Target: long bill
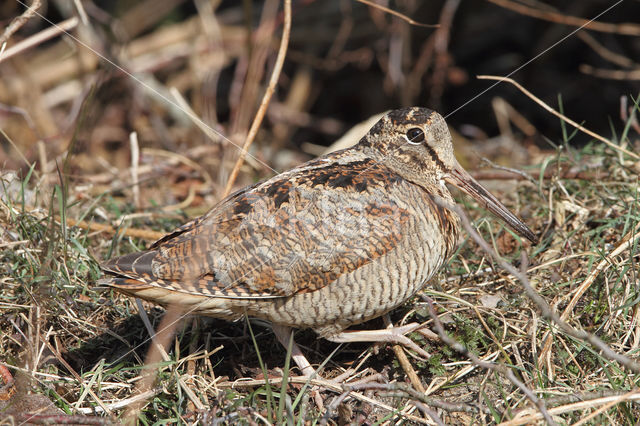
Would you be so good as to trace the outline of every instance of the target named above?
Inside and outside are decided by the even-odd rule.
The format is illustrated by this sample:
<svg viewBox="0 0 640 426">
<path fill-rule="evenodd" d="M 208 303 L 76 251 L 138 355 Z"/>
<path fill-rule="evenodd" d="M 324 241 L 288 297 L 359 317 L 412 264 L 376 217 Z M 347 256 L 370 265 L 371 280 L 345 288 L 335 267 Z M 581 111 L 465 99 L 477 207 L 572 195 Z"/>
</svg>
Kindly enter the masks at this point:
<svg viewBox="0 0 640 426">
<path fill-rule="evenodd" d="M 485 206 L 490 211 L 503 220 L 511 229 L 531 242 L 537 245 L 538 237 L 519 218 L 512 213 L 486 189 L 482 186 L 467 172 L 458 164 L 445 176 L 446 181 L 456 186 Z"/>
</svg>

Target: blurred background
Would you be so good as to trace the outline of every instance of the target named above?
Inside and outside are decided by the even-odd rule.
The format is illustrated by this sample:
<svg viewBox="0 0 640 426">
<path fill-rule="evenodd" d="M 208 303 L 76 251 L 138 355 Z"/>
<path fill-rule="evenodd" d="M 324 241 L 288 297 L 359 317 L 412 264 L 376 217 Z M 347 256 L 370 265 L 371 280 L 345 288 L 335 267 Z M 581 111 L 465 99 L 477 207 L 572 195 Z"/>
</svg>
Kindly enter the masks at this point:
<svg viewBox="0 0 640 426">
<path fill-rule="evenodd" d="M 558 1 L 548 5 L 534 0 L 430 1 L 403 0 L 379 3 L 393 13 L 354 0 L 294 1 L 289 47 L 276 91 L 260 131 L 237 185 L 245 184 L 273 172 L 260 161 L 279 171 L 319 154 L 351 126 L 387 109 L 416 105 L 431 107 L 445 115 L 455 135 L 458 155 L 467 168 L 481 156 L 514 166 L 535 162 L 540 150 L 551 150 L 565 138 L 578 146 L 590 139 L 565 130 L 557 120 L 509 84 L 502 83 L 485 92 L 494 82 L 475 78 L 482 74 L 505 76 L 520 68 L 511 76 L 550 105 L 606 137 L 624 127 L 627 111 L 640 89 L 640 24 L 628 23 L 640 15 L 639 1 Z M 205 0 L 73 1 L 47 1 L 10 37 L 0 67 L 0 163 L 4 169 L 23 169 L 40 160 L 42 170 L 51 171 L 66 157 L 69 176 L 92 176 L 92 183 L 111 184 L 131 163 L 130 132 L 136 131 L 140 147 L 182 154 L 194 161 L 212 177 L 206 184 L 223 187 L 254 117 L 273 67 L 284 25 L 281 1 L 209 1 Z M 18 0 L 0 4 L 0 26 L 5 27 L 27 8 Z M 187 107 L 224 137 L 208 137 L 181 109 Z M 575 32 L 577 27 L 598 15 L 596 30 Z M 50 37 L 27 46 L 19 44 L 50 30 Z M 157 155 L 143 150 L 142 163 Z M 52 25 L 62 25 L 71 35 L 64 35 Z"/>
</svg>

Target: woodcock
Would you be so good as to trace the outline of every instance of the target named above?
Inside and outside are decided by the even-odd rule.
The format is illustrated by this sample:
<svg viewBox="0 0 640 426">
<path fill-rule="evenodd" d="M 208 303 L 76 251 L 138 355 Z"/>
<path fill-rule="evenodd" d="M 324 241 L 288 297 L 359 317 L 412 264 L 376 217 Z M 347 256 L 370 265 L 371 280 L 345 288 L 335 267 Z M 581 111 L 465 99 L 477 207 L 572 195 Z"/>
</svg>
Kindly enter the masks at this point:
<svg viewBox="0 0 640 426">
<path fill-rule="evenodd" d="M 133 296 L 166 305 L 181 305 L 188 312 L 236 321 L 245 315 L 270 321 L 280 342 L 287 346 L 291 328 L 311 328 L 322 337 L 335 342 L 376 341 L 411 342 L 403 334 L 416 328 L 357 331 L 344 331 L 348 327 L 382 315 L 402 304 L 422 288 L 453 252 L 458 241 L 459 217 L 445 206 L 454 201 L 444 182 L 451 183 L 470 195 L 503 220 L 516 233 L 536 244 L 537 238 L 529 228 L 468 174 L 455 159 L 450 132 L 442 116 L 426 108 L 413 107 L 389 112 L 353 147 L 323 156 L 230 195 L 204 215 L 184 225 L 155 243 L 147 250 L 111 259 L 102 266 L 107 276 L 98 282 Z M 305 375 L 314 371 L 294 343 L 294 359 Z"/>
</svg>

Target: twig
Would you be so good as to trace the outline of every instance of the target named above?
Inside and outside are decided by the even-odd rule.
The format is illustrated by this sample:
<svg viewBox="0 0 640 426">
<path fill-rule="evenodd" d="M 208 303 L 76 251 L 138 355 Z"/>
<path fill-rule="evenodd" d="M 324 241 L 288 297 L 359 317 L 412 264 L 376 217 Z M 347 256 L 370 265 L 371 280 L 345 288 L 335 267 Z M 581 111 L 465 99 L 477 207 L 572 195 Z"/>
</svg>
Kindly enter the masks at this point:
<svg viewBox="0 0 640 426">
<path fill-rule="evenodd" d="M 619 146 L 613 142 L 589 130 L 555 110 L 534 95 L 513 79 L 506 77 L 486 75 L 478 75 L 478 79 L 502 81 L 510 83 L 515 86 L 527 96 L 546 110 L 552 114 L 558 117 L 590 136 L 601 141 L 617 151 L 622 152 L 636 159 L 640 159 L 640 156 L 624 148 Z"/>
<path fill-rule="evenodd" d="M 131 161 L 131 166 L 132 188 L 134 203 L 136 208 L 140 209 L 140 193 L 138 172 L 139 158 L 139 147 L 137 135 L 135 131 L 130 133 Z"/>
<path fill-rule="evenodd" d="M 239 156 L 230 175 L 222 197 L 223 198 L 230 194 L 240 169 L 243 164 L 249 148 L 253 142 L 263 119 L 279 78 L 286 55 L 290 33 L 291 25 L 291 0 L 284 0 L 284 20 L 282 37 L 278 53 L 270 79 L 270 80 L 264 95 Z"/>
<path fill-rule="evenodd" d="M 412 401 L 412 404 L 416 406 L 420 411 L 427 415 L 439 426 L 445 426 L 445 423 L 440 418 L 435 411 L 432 410 L 424 404 L 418 401 Z"/>
<path fill-rule="evenodd" d="M 566 320 L 582 295 L 583 295 L 595 280 L 598 275 L 609 267 L 613 265 L 613 259 L 629 248 L 632 245 L 640 238 L 640 222 L 631 231 L 624 236 L 616 248 L 603 259 L 598 264 L 595 268 L 583 282 L 581 286 L 576 291 L 573 297 L 565 309 L 561 316 L 561 319 Z"/>
<path fill-rule="evenodd" d="M 71 30 L 77 26 L 79 21 L 77 17 L 72 17 L 60 23 L 55 26 L 49 27 L 30 37 L 15 44 L 0 54 L 0 63 L 5 60 L 32 47 L 36 46 L 60 34 Z"/>
<path fill-rule="evenodd" d="M 375 390 L 383 390 L 391 392 L 400 392 L 404 394 L 403 397 L 408 397 L 433 407 L 439 408 L 446 411 L 453 412 L 459 412 L 476 413 L 481 412 L 488 415 L 492 412 L 487 408 L 483 409 L 462 403 L 453 403 L 439 399 L 433 398 L 420 393 L 414 389 L 403 383 L 363 383 L 351 385 L 343 384 L 344 391 L 359 391 L 368 389 Z"/>
<path fill-rule="evenodd" d="M 631 68 L 638 66 L 638 64 L 629 58 L 625 56 L 612 51 L 607 48 L 601 44 L 592 36 L 587 32 L 580 32 L 576 35 L 599 55 L 606 60 L 622 67 Z"/>
<path fill-rule="evenodd" d="M 430 99 L 435 108 L 441 106 L 441 98 L 446 86 L 449 68 L 451 67 L 452 63 L 450 59 L 449 46 L 452 25 L 454 17 L 461 0 L 447 0 L 442 7 L 439 23 L 439 27 L 434 33 L 434 65 L 431 80 Z"/>
<path fill-rule="evenodd" d="M 181 163 L 198 171 L 205 181 L 204 186 L 210 189 L 214 185 L 213 180 L 208 172 L 198 163 L 190 159 L 189 157 L 199 158 L 203 155 L 206 155 L 207 149 L 204 153 L 199 149 L 195 149 L 191 150 L 185 155 L 165 150 L 152 148 L 143 148 L 141 153 L 148 155 L 169 158 L 171 164 Z M 194 112 L 190 111 L 189 117 L 195 116 Z M 198 124 L 198 120 L 193 122 Z"/>
<path fill-rule="evenodd" d="M 537 183 L 533 176 L 530 175 L 523 171 L 517 169 L 499 165 L 495 163 L 489 159 L 485 157 L 481 157 L 481 161 L 487 163 L 491 167 L 495 169 L 507 172 L 512 174 L 515 176 L 519 176 L 533 183 Z"/>
<path fill-rule="evenodd" d="M 171 99 L 155 87 L 153 80 L 150 82 L 135 75 L 130 71 L 119 65 L 109 58 L 102 55 L 95 49 L 78 38 L 67 32 L 66 35 L 78 44 L 86 49 L 95 55 L 85 58 L 92 63 L 88 65 L 82 64 L 83 68 L 94 67 L 97 62 L 94 57 L 99 57 L 113 67 L 122 73 L 138 83 L 162 100 L 173 106 L 178 106 L 176 102 Z M 59 27 L 59 26 L 40 14 L 39 16 L 52 26 Z M 253 157 L 257 162 L 275 172 L 275 170 L 265 163 L 254 157 Z M 220 136 L 236 147 L 235 143 L 221 134 Z M 41 85 L 46 86 L 51 83 L 45 83 L 46 79 L 43 77 L 41 81 Z M 74 65 L 78 59 L 72 58 Z M 47 68 L 47 74 L 51 74 L 50 70 Z M 200 120 L 199 118 L 195 117 L 194 120 Z M 186 54 L 182 56 L 187 56 Z"/>
<path fill-rule="evenodd" d="M 437 28 L 440 26 L 437 24 L 424 24 L 416 21 L 401 13 L 368 0 L 356 0 L 359 2 L 374 8 L 378 9 L 395 16 L 407 22 L 412 25 L 424 27 L 429 28 Z"/>
<path fill-rule="evenodd" d="M 615 352 L 604 342 L 596 336 L 581 330 L 576 329 L 565 322 L 534 289 L 526 275 L 507 262 L 498 255 L 475 230 L 463 210 L 456 205 L 437 199 L 437 203 L 457 213 L 461 220 L 462 224 L 473 240 L 503 268 L 521 282 L 527 295 L 537 306 L 541 311 L 542 315 L 549 320 L 554 323 L 565 333 L 577 339 L 586 341 L 596 348 L 601 351 L 604 356 L 610 360 L 614 360 L 635 373 L 640 373 L 640 365 L 625 355 Z M 526 265 L 526 258 L 523 258 L 522 264 Z"/>
<path fill-rule="evenodd" d="M 424 394 L 413 389 L 402 383 L 375 383 L 369 382 L 349 385 L 343 384 L 343 392 L 331 402 L 320 421 L 320 425 L 326 425 L 333 413 L 344 400 L 349 396 L 361 395 L 354 391 L 367 390 L 383 390 L 391 392 L 400 392 L 390 396 L 404 398 L 408 397 L 413 398 L 411 403 L 427 404 L 451 412 L 466 412 L 477 413 L 479 409 L 463 404 L 454 404 L 429 397 Z"/>
<path fill-rule="evenodd" d="M 345 391 L 339 395 L 340 396 L 335 397 L 327 407 L 324 413 L 319 422 L 319 426 L 323 426 L 327 425 L 329 420 L 333 414 L 342 403 L 351 393 L 350 391 Z"/>
<path fill-rule="evenodd" d="M 402 346 L 398 344 L 394 344 L 392 348 L 401 366 L 407 375 L 416 390 L 423 394 L 426 392 L 424 387 L 421 382 L 417 374 L 413 368 L 406 355 Z M 386 328 L 394 327 L 389 317 L 389 314 L 385 314 L 383 318 Z"/>
<path fill-rule="evenodd" d="M 139 238 L 150 241 L 156 241 L 166 235 L 164 233 L 151 230 L 131 228 L 123 229 L 117 229 L 110 225 L 91 222 L 87 222 L 83 220 L 76 220 L 72 218 L 66 217 L 66 222 L 67 226 L 74 226 L 91 231 L 105 232 L 111 234 L 116 234 L 116 233 L 135 238 Z M 60 217 L 56 215 L 55 220 L 59 222 L 62 221 Z"/>
<path fill-rule="evenodd" d="M 189 185 L 187 197 L 182 201 L 176 204 L 168 205 L 162 207 L 162 211 L 169 212 L 186 209 L 188 207 L 192 204 L 195 198 L 196 194 L 196 185 Z"/>
<path fill-rule="evenodd" d="M 13 20 L 5 29 L 3 33 L 0 37 L 0 47 L 3 47 L 10 37 L 17 31 L 30 19 L 34 16 L 41 5 L 41 0 L 33 0 L 31 6 L 26 9 L 21 15 L 13 19 Z"/>
<path fill-rule="evenodd" d="M 598 264 L 576 290 L 573 296 L 560 317 L 562 321 L 566 321 L 572 312 L 579 300 L 593 283 L 599 274 L 614 264 L 612 260 L 626 250 L 640 238 L 640 222 L 632 230 L 623 237 L 616 248 L 603 259 Z M 548 331 L 544 337 L 545 343 L 541 351 L 539 359 L 544 359 L 548 356 L 552 346 L 550 337 Z"/>
<path fill-rule="evenodd" d="M 507 168 L 503 170 L 481 170 L 471 171 L 470 174 L 477 180 L 527 180 L 536 179 L 540 178 L 540 174 L 535 172 L 528 174 L 520 171 L 516 172 L 515 170 Z M 610 176 L 605 172 L 590 172 L 571 170 L 561 171 L 546 169 L 541 179 L 554 179 L 552 178 L 563 179 L 591 180 L 604 179 Z"/>
<path fill-rule="evenodd" d="M 368 389 L 377 390 L 393 391 L 403 393 L 402 397 L 408 397 L 422 402 L 430 406 L 442 409 L 446 411 L 455 412 L 478 413 L 490 414 L 489 409 L 483 409 L 463 403 L 454 403 L 430 397 L 422 394 L 406 384 L 400 383 L 384 384 L 386 383 L 362 383 L 351 385 L 343 384 L 341 385 L 333 381 L 315 378 L 311 379 L 305 376 L 297 376 L 286 379 L 288 383 L 310 384 L 311 385 L 321 387 L 328 390 L 341 393 L 348 392 L 350 396 L 361 401 L 366 402 L 381 408 L 396 411 L 392 407 L 357 392 Z M 220 388 L 256 387 L 266 385 L 266 380 L 262 379 L 251 379 L 249 380 L 239 380 L 232 382 L 224 382 L 216 384 Z M 269 384 L 274 385 L 280 384 L 284 378 L 275 378 L 269 378 Z M 424 423 L 425 421 L 419 417 L 411 416 L 403 414 L 408 419 Z"/>
<path fill-rule="evenodd" d="M 105 405 L 110 409 L 114 410 L 127 407 L 137 401 L 143 400 L 145 401 L 162 392 L 162 388 L 157 387 L 147 391 L 143 393 L 134 395 L 134 396 L 113 402 Z M 100 413 L 104 411 L 100 407 L 80 407 L 75 410 L 84 414 L 89 414 Z"/>
<path fill-rule="evenodd" d="M 55 425 L 61 425 L 65 424 L 74 425 L 111 425 L 116 423 L 107 418 L 101 417 L 77 415 L 64 415 L 59 414 L 53 415 L 38 415 L 26 413 L 21 413 L 14 416 L 17 421 L 17 424 L 32 424 Z"/>
<path fill-rule="evenodd" d="M 40 339 L 54 355 L 56 358 L 77 381 L 83 388 L 85 384 L 83 379 L 71 366 L 64 358 L 57 348 L 55 347 L 45 338 L 38 332 L 38 335 Z M 112 414 L 110 410 L 106 405 L 96 394 L 90 387 L 87 387 L 87 392 L 91 395 L 94 400 L 104 411 L 106 413 L 110 415 Z M 54 334 L 54 340 L 56 337 Z"/>
<path fill-rule="evenodd" d="M 557 407 L 552 408 L 548 410 L 550 414 L 555 415 L 571 412 L 578 410 L 590 409 L 597 405 L 604 404 L 615 404 L 627 401 L 636 401 L 640 400 L 640 392 L 634 389 L 634 391 L 617 396 L 608 396 L 601 398 L 577 402 Z M 540 413 L 533 413 L 529 415 L 522 415 L 512 420 L 500 424 L 499 426 L 516 426 L 534 423 L 541 418 Z"/>
<path fill-rule="evenodd" d="M 496 97 L 492 99 L 492 104 L 499 126 L 504 126 L 506 131 L 506 132 L 501 130 L 502 134 L 508 132 L 511 136 L 509 121 L 516 126 L 528 137 L 532 137 L 537 133 L 537 129 L 517 110 L 502 97 Z M 506 121 L 502 125 L 501 121 Z"/>
<path fill-rule="evenodd" d="M 640 69 L 628 70 L 624 70 L 604 69 L 592 67 L 592 66 L 587 64 L 583 64 L 579 66 L 579 70 L 585 74 L 592 75 L 599 78 L 628 81 L 633 80 L 640 80 Z"/>
<path fill-rule="evenodd" d="M 287 377 L 287 383 L 307 384 L 324 388 L 336 392 L 346 392 L 345 385 L 341 385 L 333 381 L 315 378 L 310 378 L 305 376 Z M 250 380 L 240 380 L 233 382 L 227 382 L 219 383 L 217 386 L 221 388 L 255 387 L 263 386 L 268 382 L 264 379 L 252 379 Z M 349 391 L 349 396 L 361 401 L 375 406 L 391 412 L 396 413 L 397 409 L 389 405 L 383 403 L 377 400 L 356 392 L 355 386 L 353 391 Z M 409 420 L 417 423 L 428 424 L 425 420 L 420 417 L 399 413 L 404 417 Z M 283 378 L 276 377 L 274 378 L 269 378 L 268 383 L 271 385 L 277 385 L 283 382 Z"/>
<path fill-rule="evenodd" d="M 583 27 L 588 30 L 625 35 L 636 36 L 640 35 L 640 25 L 629 23 L 607 23 L 595 21 L 573 16 L 564 15 L 556 12 L 545 10 L 545 11 L 533 8 L 523 4 L 513 2 L 509 0 L 486 0 L 499 6 L 527 16 L 575 27 Z"/>
<path fill-rule="evenodd" d="M 588 392 L 579 392 L 547 398 L 546 401 L 548 407 L 557 407 L 578 402 L 592 401 L 610 397 L 619 397 L 628 393 L 628 391 L 617 390 L 613 389 L 603 389 L 598 391 Z M 525 412 L 531 410 L 528 408 L 520 411 L 519 413 Z"/>
<path fill-rule="evenodd" d="M 460 343 L 447 335 L 435 309 L 433 299 L 421 293 L 420 297 L 427 303 L 428 307 L 429 313 L 434 322 L 434 326 L 442 341 L 462 355 L 468 358 L 474 364 L 488 370 L 502 374 L 526 395 L 529 400 L 536 406 L 541 414 L 549 425 L 555 425 L 555 423 L 547 411 L 543 400 L 536 397 L 532 390 L 517 378 L 511 369 L 501 364 L 486 362 L 476 356 Z M 481 237 L 477 236 L 484 242 Z"/>
<path fill-rule="evenodd" d="M 171 87 L 169 90 L 171 94 L 174 98 L 178 106 L 187 116 L 202 132 L 206 134 L 208 138 L 215 142 L 218 142 L 225 139 L 223 135 L 220 131 L 214 129 L 197 116 L 189 104 L 184 98 L 177 88 Z"/>
<path fill-rule="evenodd" d="M 622 395 L 616 399 L 609 401 L 596 410 L 595 410 L 588 415 L 582 418 L 577 422 L 571 426 L 580 426 L 588 422 L 599 415 L 615 405 L 628 399 L 633 396 L 640 396 L 636 389 L 624 395 Z"/>
<path fill-rule="evenodd" d="M 83 24 L 83 25 L 88 26 L 89 24 L 89 19 L 87 14 L 80 0 L 74 0 L 74 4 Z"/>
</svg>

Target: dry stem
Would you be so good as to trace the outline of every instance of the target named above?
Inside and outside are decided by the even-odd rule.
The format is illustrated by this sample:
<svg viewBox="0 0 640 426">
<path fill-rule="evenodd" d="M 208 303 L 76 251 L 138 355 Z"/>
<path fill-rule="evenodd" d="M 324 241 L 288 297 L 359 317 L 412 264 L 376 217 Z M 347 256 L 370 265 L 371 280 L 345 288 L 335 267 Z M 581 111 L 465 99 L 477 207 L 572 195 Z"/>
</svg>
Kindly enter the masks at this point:
<svg viewBox="0 0 640 426">
<path fill-rule="evenodd" d="M 513 79 L 506 77 L 486 75 L 480 75 L 476 77 L 479 79 L 502 81 L 510 83 L 515 86 L 527 96 L 546 110 L 552 114 L 560 118 L 566 122 L 590 136 L 601 141 L 615 150 L 626 154 L 636 159 L 640 159 L 640 156 L 593 132 L 589 130 L 562 114 L 558 112 L 549 106 L 540 99 L 534 95 Z"/>
<path fill-rule="evenodd" d="M 523 4 L 515 3 L 509 0 L 486 0 L 501 7 L 512 10 L 521 14 L 561 24 L 578 27 L 583 27 L 590 30 L 609 33 L 614 33 L 624 35 L 636 36 L 640 35 L 640 25 L 632 23 L 605 23 L 573 16 L 564 15 L 553 11 L 536 9 Z"/>
<path fill-rule="evenodd" d="M 33 0 L 31 6 L 26 9 L 21 15 L 13 19 L 13 21 L 8 25 L 0 38 L 0 51 L 3 49 L 5 44 L 12 35 L 17 31 L 30 19 L 36 14 L 41 5 L 41 0 Z"/>
<path fill-rule="evenodd" d="M 284 19 L 283 32 L 279 49 L 270 80 L 260 105 L 239 156 L 230 175 L 222 197 L 225 198 L 231 191 L 241 167 L 244 161 L 249 149 L 253 142 L 263 119 L 279 78 L 286 54 L 287 50 L 291 27 L 291 0 L 284 0 Z"/>
<path fill-rule="evenodd" d="M 635 373 L 640 373 L 640 364 L 628 357 L 613 350 L 604 342 L 593 334 L 580 330 L 575 329 L 564 321 L 535 290 L 531 285 L 526 275 L 500 257 L 475 230 L 463 210 L 459 206 L 446 203 L 446 207 L 458 214 L 464 227 L 475 242 L 504 269 L 519 280 L 523 286 L 526 293 L 541 311 L 542 315 L 560 328 L 565 333 L 577 339 L 589 342 L 593 346 L 603 353 L 601 354 L 610 360 L 614 360 Z M 522 264 L 526 265 L 526 258 L 523 258 Z"/>
</svg>

